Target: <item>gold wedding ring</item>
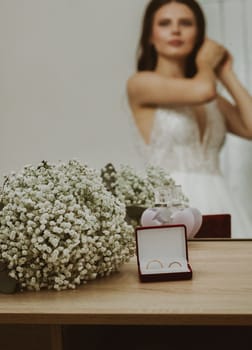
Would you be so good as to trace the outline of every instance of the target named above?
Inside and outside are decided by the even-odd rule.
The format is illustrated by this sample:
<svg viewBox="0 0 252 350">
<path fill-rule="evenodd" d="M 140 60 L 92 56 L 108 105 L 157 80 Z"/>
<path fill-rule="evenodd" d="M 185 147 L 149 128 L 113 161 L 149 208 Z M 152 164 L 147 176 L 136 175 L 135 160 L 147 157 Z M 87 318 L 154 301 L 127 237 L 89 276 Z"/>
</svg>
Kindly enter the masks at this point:
<svg viewBox="0 0 252 350">
<path fill-rule="evenodd" d="M 171 262 L 168 266 L 170 268 L 171 267 L 175 264 L 176 265 L 180 265 L 178 266 L 182 267 L 182 264 L 181 263 L 177 261 L 175 261 Z"/>
<path fill-rule="evenodd" d="M 150 265 L 154 263 L 158 263 L 161 269 L 162 268 L 164 267 L 161 261 L 156 259 L 149 261 L 147 265 L 146 264 L 146 269 L 151 269 L 151 266 Z"/>
</svg>

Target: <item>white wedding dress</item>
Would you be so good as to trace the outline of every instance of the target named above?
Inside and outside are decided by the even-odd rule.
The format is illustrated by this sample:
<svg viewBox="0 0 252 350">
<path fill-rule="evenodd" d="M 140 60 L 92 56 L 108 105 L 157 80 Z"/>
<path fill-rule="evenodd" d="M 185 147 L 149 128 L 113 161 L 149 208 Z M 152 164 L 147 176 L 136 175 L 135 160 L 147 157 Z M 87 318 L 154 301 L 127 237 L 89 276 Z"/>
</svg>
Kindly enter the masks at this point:
<svg viewBox="0 0 252 350">
<path fill-rule="evenodd" d="M 252 222 L 241 204 L 236 202 L 226 182 L 221 173 L 220 166 L 220 151 L 224 143 L 226 132 L 226 127 L 223 117 L 218 108 L 215 100 L 206 105 L 206 124 L 203 137 L 201 138 L 198 124 L 194 116 L 190 107 L 180 107 L 165 109 L 157 109 L 155 113 L 155 118 L 150 142 L 147 146 L 138 132 L 139 143 L 140 147 L 145 160 L 145 165 L 150 165 L 159 166 L 165 169 L 177 183 L 181 185 L 183 193 L 188 197 L 190 206 L 197 208 L 204 214 L 218 214 L 226 213 L 231 214 L 232 238 L 252 238 Z"/>
</svg>

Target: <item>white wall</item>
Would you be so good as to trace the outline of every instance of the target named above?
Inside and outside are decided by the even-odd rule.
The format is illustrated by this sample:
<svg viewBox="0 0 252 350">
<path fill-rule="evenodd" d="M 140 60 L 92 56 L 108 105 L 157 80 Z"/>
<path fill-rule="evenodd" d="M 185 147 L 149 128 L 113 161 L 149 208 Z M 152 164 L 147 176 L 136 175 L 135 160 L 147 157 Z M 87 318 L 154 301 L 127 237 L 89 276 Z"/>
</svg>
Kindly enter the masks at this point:
<svg viewBox="0 0 252 350">
<path fill-rule="evenodd" d="M 12 170 L 16 170 L 28 163 L 37 163 L 42 160 L 56 161 L 77 158 L 91 166 L 100 167 L 111 161 L 117 164 L 121 163 L 138 164 L 139 158 L 132 143 L 129 121 L 130 117 L 125 92 L 125 83 L 128 77 L 134 70 L 136 47 L 138 42 L 143 9 L 149 0 L 109 0 L 105 1 L 83 0 L 0 0 L 0 176 Z M 235 57 L 235 66 L 241 79 L 248 87 L 252 87 L 252 50 L 250 46 L 252 27 L 249 16 L 252 12 L 252 0 L 200 0 L 208 14 L 209 30 L 210 37 L 224 41 Z M 251 208 L 250 199 L 252 195 L 251 177 L 252 173 L 251 143 L 229 138 L 223 157 L 223 167 L 234 190 Z"/>
<path fill-rule="evenodd" d="M 75 157 L 93 166 L 103 166 L 107 161 L 121 162 L 134 161 L 133 147 L 129 139 L 128 107 L 125 92 L 125 84 L 128 77 L 134 71 L 135 51 L 138 39 L 142 10 L 147 2 L 146 0 L 130 1 L 109 0 L 105 2 L 101 1 L 86 0 L 0 0 L 0 152 L 0 174 L 17 169 L 28 163 L 36 163 L 44 159 L 55 161 L 69 159 Z"/>
</svg>

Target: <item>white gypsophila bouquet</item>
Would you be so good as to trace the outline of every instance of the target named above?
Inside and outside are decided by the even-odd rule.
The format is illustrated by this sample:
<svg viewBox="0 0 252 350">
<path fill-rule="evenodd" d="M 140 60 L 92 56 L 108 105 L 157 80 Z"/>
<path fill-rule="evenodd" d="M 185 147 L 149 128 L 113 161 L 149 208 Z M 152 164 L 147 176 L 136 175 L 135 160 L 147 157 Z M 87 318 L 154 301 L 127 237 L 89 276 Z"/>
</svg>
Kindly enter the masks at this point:
<svg viewBox="0 0 252 350">
<path fill-rule="evenodd" d="M 0 215 L 0 261 L 5 263 L 11 277 L 17 280 L 20 289 L 37 290 L 44 288 L 59 290 L 74 288 L 79 285 L 100 276 L 106 276 L 119 269 L 122 264 L 128 261 L 135 251 L 135 243 L 132 227 L 125 222 L 125 205 L 106 189 L 98 172 L 74 160 L 65 164 L 51 165 L 43 161 L 38 167 L 26 166 L 20 173 L 13 173 L 6 178 L 3 190 L 0 195 L 1 208 Z"/>
<path fill-rule="evenodd" d="M 119 169 L 116 170 L 112 164 L 107 164 L 102 170 L 101 172 L 103 180 L 106 186 L 120 201 L 124 202 L 126 206 L 135 205 L 144 206 L 146 207 L 155 205 L 155 190 L 161 188 L 171 189 L 175 188 L 176 184 L 175 182 L 164 169 L 160 167 L 148 166 L 145 173 L 138 172 L 128 165 L 121 165 Z M 184 195 L 182 191 L 177 194 L 181 203 L 187 204 L 188 200 Z"/>
<path fill-rule="evenodd" d="M 160 167 L 148 166 L 145 173 L 138 172 L 128 165 L 121 165 L 120 168 L 116 170 L 114 166 L 110 163 L 105 166 L 101 171 L 101 175 L 106 186 L 116 197 L 126 205 L 128 222 L 134 227 L 140 224 L 140 219 L 141 215 L 146 208 L 155 206 L 155 191 L 160 188 L 172 191 L 176 192 L 176 199 L 180 204 L 181 208 L 188 206 L 188 200 L 184 195 L 181 189 L 177 187 L 175 182 L 164 169 Z"/>
</svg>

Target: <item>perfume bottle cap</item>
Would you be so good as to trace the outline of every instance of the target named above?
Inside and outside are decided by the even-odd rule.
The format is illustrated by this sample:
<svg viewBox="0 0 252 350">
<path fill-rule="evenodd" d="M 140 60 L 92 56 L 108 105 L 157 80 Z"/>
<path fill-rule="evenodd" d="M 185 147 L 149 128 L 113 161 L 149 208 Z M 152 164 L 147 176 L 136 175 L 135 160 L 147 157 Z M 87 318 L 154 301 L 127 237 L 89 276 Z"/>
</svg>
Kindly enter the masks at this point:
<svg viewBox="0 0 252 350">
<path fill-rule="evenodd" d="M 172 205 L 178 206 L 182 204 L 181 193 L 182 193 L 181 186 L 182 185 L 175 185 L 172 191 Z"/>
<path fill-rule="evenodd" d="M 170 188 L 162 187 L 161 188 L 157 188 L 154 190 L 155 202 L 155 206 L 168 206 L 171 202 L 171 198 L 172 198 L 171 194 L 171 190 Z"/>
</svg>

